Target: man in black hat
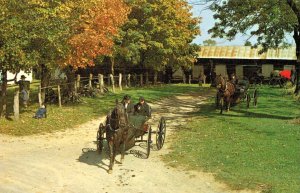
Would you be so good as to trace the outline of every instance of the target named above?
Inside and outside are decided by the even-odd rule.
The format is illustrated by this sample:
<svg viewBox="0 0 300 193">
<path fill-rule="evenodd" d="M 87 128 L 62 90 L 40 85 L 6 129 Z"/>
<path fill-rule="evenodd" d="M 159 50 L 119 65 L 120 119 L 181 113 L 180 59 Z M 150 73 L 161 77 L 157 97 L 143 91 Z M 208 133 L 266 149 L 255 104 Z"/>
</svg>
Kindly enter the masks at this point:
<svg viewBox="0 0 300 193">
<path fill-rule="evenodd" d="M 139 102 L 134 106 L 135 114 L 139 115 L 148 116 L 146 117 L 151 117 L 151 108 L 145 101 L 144 97 L 140 97 L 139 100 Z"/>
<path fill-rule="evenodd" d="M 20 80 L 17 82 L 15 82 L 19 85 L 19 89 L 22 97 L 22 100 L 24 107 L 28 107 L 27 106 L 29 99 L 29 86 L 30 82 L 28 81 L 26 81 L 26 76 L 22 75 L 21 76 L 21 80 Z"/>
<path fill-rule="evenodd" d="M 126 113 L 131 114 L 135 113 L 134 112 L 134 107 L 131 102 L 131 97 L 129 95 L 125 95 L 123 98 L 122 102 L 121 102 L 123 105 L 125 109 Z"/>
</svg>

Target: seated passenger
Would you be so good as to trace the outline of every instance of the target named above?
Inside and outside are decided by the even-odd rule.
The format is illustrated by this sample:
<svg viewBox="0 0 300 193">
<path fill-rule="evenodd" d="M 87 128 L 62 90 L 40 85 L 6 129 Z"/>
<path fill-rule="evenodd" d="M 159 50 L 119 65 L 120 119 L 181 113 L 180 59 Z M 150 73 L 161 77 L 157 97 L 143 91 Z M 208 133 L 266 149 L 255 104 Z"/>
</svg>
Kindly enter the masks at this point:
<svg viewBox="0 0 300 193">
<path fill-rule="evenodd" d="M 134 107 L 132 103 L 131 102 L 131 97 L 129 95 L 125 95 L 123 98 L 122 102 L 121 102 L 123 105 L 125 109 L 125 112 L 129 114 L 133 114 L 134 112 Z"/>
<path fill-rule="evenodd" d="M 151 117 L 151 108 L 145 101 L 144 97 L 140 97 L 139 100 L 139 101 L 134 107 L 135 116 L 136 115 L 140 115 L 144 116 Z"/>
</svg>

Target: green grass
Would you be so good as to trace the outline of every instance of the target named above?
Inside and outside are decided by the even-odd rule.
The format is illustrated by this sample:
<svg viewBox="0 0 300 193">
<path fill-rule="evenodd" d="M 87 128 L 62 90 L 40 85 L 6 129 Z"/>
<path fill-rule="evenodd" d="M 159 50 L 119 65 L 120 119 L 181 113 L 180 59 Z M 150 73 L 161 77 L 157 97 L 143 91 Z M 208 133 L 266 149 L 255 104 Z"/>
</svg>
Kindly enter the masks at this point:
<svg viewBox="0 0 300 193">
<path fill-rule="evenodd" d="M 175 143 L 171 146 L 173 151 L 163 158 L 170 164 L 176 166 L 180 165 L 185 166 L 189 169 L 196 169 L 214 173 L 217 179 L 224 182 L 235 189 L 240 189 L 247 188 L 264 190 L 262 192 L 283 193 L 300 193 L 300 130 L 299 119 L 300 113 L 299 102 L 295 101 L 291 96 L 282 96 L 283 91 L 279 89 L 263 87 L 260 91 L 259 103 L 257 108 L 252 107 L 247 111 L 246 104 L 242 103 L 232 108 L 230 112 L 226 112 L 221 116 L 214 106 L 214 100 L 210 99 L 207 104 L 202 105 L 199 112 L 195 113 L 190 122 L 174 136 Z"/>
<path fill-rule="evenodd" d="M 121 100 L 124 94 L 128 94 L 132 96 L 132 101 L 137 103 L 139 96 L 144 96 L 147 101 L 151 102 L 163 98 L 188 92 L 199 91 L 199 85 L 190 85 L 178 84 L 176 85 L 167 85 L 143 88 L 134 88 L 116 92 L 115 94 L 111 93 L 95 98 L 83 98 L 83 102 L 79 104 L 65 105 L 61 108 L 56 105 L 47 105 L 48 116 L 47 118 L 38 120 L 32 118 L 38 108 L 38 104 L 36 103 L 37 93 L 35 87 L 32 87 L 31 96 L 35 103 L 31 104 L 27 109 L 21 108 L 20 120 L 16 121 L 4 119 L 5 118 L 0 119 L 0 133 L 5 134 L 20 136 L 49 132 L 53 132 L 59 130 L 63 130 L 67 128 L 72 128 L 78 125 L 100 116 L 106 115 L 115 103 L 115 99 Z M 12 113 L 12 89 L 9 89 L 9 108 Z"/>
</svg>

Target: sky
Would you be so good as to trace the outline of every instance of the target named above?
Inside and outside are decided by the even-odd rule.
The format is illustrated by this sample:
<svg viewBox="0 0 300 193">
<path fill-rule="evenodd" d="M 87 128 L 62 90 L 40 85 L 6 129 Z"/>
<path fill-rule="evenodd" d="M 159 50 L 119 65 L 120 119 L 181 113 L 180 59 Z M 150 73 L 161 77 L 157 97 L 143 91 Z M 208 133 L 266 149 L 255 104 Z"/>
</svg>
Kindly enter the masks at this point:
<svg viewBox="0 0 300 193">
<path fill-rule="evenodd" d="M 211 38 L 210 33 L 209 35 L 207 31 L 214 26 L 214 22 L 213 13 L 211 10 L 207 9 L 208 4 L 202 5 L 194 5 L 193 3 L 192 7 L 193 5 L 192 13 L 193 11 L 194 16 L 199 16 L 203 19 L 202 20 L 200 25 L 201 35 L 196 37 L 196 39 L 192 42 L 194 43 L 203 45 L 203 41 L 204 41 Z M 249 36 L 241 34 L 237 35 L 235 39 L 231 41 L 229 41 L 225 39 L 220 39 L 216 38 L 214 39 L 217 43 L 217 45 L 221 46 L 232 45 L 230 46 L 237 45 L 244 45 L 247 40 Z M 287 39 L 288 39 L 290 43 L 294 43 L 292 36 L 288 36 Z M 252 38 L 248 40 L 253 44 L 256 42 L 256 38 Z M 189 0 L 189 2 L 197 2 L 197 0 Z"/>
<path fill-rule="evenodd" d="M 209 5 L 205 4 L 207 5 L 193 5 L 193 7 L 192 11 L 194 15 L 195 16 L 199 16 L 202 18 L 200 26 L 201 34 L 200 36 L 197 36 L 193 43 L 202 44 L 203 46 L 203 41 L 208 40 L 206 39 L 211 39 L 211 37 L 208 33 L 207 31 L 214 26 L 214 23 L 213 12 L 206 7 Z M 244 44 L 248 37 L 242 35 L 238 35 L 233 41 L 229 41 L 225 39 L 221 39 L 217 38 L 213 39 L 217 42 L 217 45 L 225 46 L 226 45 L 244 45 Z M 250 39 L 251 42 L 255 42 L 255 39 Z M 190 2 L 195 2 L 195 0 L 191 0 Z"/>
</svg>

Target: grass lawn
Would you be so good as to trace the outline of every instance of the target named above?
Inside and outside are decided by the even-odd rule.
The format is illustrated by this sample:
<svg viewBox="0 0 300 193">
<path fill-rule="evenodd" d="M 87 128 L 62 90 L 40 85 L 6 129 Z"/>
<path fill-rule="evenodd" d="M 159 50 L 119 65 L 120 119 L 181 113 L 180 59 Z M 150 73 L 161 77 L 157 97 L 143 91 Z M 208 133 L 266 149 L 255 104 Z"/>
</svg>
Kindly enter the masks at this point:
<svg viewBox="0 0 300 193">
<path fill-rule="evenodd" d="M 84 123 L 94 118 L 101 116 L 106 115 L 115 103 L 115 99 L 119 99 L 120 102 L 124 95 L 124 94 L 128 94 L 132 96 L 134 102 L 138 101 L 139 96 L 144 96 L 147 101 L 151 102 L 162 98 L 189 92 L 199 91 L 201 88 L 197 85 L 189 85 L 179 84 L 175 85 L 167 85 L 144 88 L 134 88 L 116 92 L 115 94 L 111 93 L 99 97 L 91 98 L 83 98 L 83 102 L 79 104 L 65 105 L 61 108 L 56 105 L 47 105 L 48 118 L 36 120 L 32 118 L 38 108 L 38 104 L 36 103 L 31 104 L 27 109 L 21 109 L 20 121 L 15 121 L 4 119 L 5 118 L 0 119 L 0 133 L 20 136 L 48 132 L 52 132 L 74 127 L 77 125 Z M 12 88 L 9 91 L 10 100 L 9 107 L 12 112 Z M 32 99 L 35 100 L 33 97 L 38 95 L 34 90 L 30 92 Z"/>
<path fill-rule="evenodd" d="M 263 87 L 259 90 L 260 94 L 257 108 L 251 107 L 247 110 L 245 103 L 241 103 L 222 115 L 215 108 L 214 103 L 214 99 L 210 99 L 207 104 L 201 106 L 199 112 L 196 112 L 190 122 L 175 135 L 171 153 L 164 157 L 167 162 L 174 166 L 180 165 L 192 169 L 197 169 L 202 171 L 214 173 L 217 179 L 224 182 L 235 189 L 249 188 L 252 189 L 261 189 L 265 192 L 274 193 L 300 193 L 300 126 L 299 121 L 300 113 L 299 102 L 296 102 L 291 96 L 283 95 L 283 89 Z"/>
</svg>

